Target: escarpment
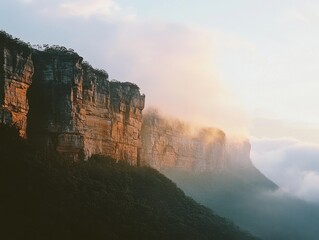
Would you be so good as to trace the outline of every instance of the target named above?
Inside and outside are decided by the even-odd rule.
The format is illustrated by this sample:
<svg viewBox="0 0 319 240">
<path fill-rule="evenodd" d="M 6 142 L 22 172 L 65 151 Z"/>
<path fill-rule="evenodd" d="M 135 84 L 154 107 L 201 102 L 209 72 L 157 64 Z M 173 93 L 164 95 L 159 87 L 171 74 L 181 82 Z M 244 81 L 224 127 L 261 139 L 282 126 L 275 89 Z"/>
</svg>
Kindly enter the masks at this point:
<svg viewBox="0 0 319 240">
<path fill-rule="evenodd" d="M 140 134 L 142 122 L 142 112 L 145 101 L 145 96 L 141 94 L 137 85 L 130 83 L 113 82 L 109 81 L 107 73 L 103 70 L 98 70 L 83 61 L 82 57 L 73 51 L 56 46 L 40 51 L 35 49 L 19 40 L 11 38 L 8 34 L 0 32 L 1 52 L 0 61 L 1 65 L 0 86 L 0 122 L 15 125 L 19 128 L 21 136 L 27 138 L 36 145 L 49 152 L 53 151 L 72 159 L 85 159 L 94 154 L 106 155 L 118 160 L 124 160 L 133 165 L 138 164 L 141 145 L 141 138 Z"/>
<path fill-rule="evenodd" d="M 26 137 L 27 121 L 27 115 L 29 107 L 26 95 L 29 88 L 32 83 L 32 78 L 34 71 L 34 67 L 31 58 L 32 54 L 30 49 L 24 45 L 16 45 L 8 41 L 2 36 L 0 36 L 0 53 L 1 51 L 0 64 L 1 67 L 0 72 L 0 121 L 8 124 L 15 123 L 19 129 L 21 136 Z"/>
<path fill-rule="evenodd" d="M 0 122 L 15 125 L 19 128 L 21 136 L 28 138 L 31 142 L 49 153 L 56 152 L 74 160 L 84 160 L 92 155 L 96 154 L 109 156 L 117 160 L 125 161 L 133 165 L 147 165 L 160 170 L 166 168 L 174 168 L 193 171 L 211 171 L 233 166 L 245 167 L 251 164 L 249 157 L 250 146 L 247 141 L 230 142 L 223 131 L 213 128 L 202 128 L 196 133 L 189 134 L 184 124 L 176 121 L 170 122 L 156 115 L 148 114 L 141 116 L 145 103 L 145 95 L 141 94 L 138 86 L 132 83 L 124 82 L 110 81 L 106 71 L 95 69 L 84 61 L 82 57 L 73 51 L 59 46 L 47 47 L 43 50 L 34 49 L 29 45 L 0 31 Z"/>
<path fill-rule="evenodd" d="M 59 153 L 75 159 L 88 157 L 94 154 L 107 155 L 115 159 L 128 161 L 132 164 L 137 164 L 141 145 L 141 138 L 139 134 L 142 123 L 141 113 L 144 107 L 145 96 L 140 94 L 139 89 L 135 84 L 130 83 L 110 82 L 106 71 L 93 69 L 89 64 L 83 63 L 83 59 L 75 53 L 63 54 L 59 52 L 37 52 L 34 57 L 35 69 L 34 79 L 29 93 L 30 105 L 28 124 L 28 137 L 38 145 L 42 144 L 45 148 L 54 149 Z"/>
</svg>

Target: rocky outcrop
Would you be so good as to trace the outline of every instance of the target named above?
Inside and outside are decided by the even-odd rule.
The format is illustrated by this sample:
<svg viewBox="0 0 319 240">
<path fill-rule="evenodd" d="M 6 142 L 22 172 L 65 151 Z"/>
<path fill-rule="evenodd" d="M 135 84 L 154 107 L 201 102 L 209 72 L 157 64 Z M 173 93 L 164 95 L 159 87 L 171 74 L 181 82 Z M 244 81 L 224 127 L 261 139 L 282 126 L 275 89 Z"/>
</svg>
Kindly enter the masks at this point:
<svg viewBox="0 0 319 240">
<path fill-rule="evenodd" d="M 124 160 L 134 165 L 138 164 L 140 158 L 141 140 L 142 111 L 144 107 L 145 96 L 140 94 L 139 88 L 134 84 L 109 81 L 106 71 L 95 69 L 87 63 L 83 63 L 83 59 L 76 53 L 63 47 L 54 46 L 43 51 L 36 50 L 19 40 L 13 38 L 4 32 L 0 32 L 0 91 L 0 122 L 7 124 L 15 124 L 20 130 L 21 136 L 26 137 L 38 146 L 49 152 L 55 151 L 74 160 L 85 159 L 94 154 L 106 155 L 118 160 Z"/>
<path fill-rule="evenodd" d="M 227 139 L 224 132 L 215 128 L 205 128 L 189 131 L 190 127 L 186 124 L 177 120 L 168 120 L 153 111 L 144 115 L 142 134 L 143 147 L 141 156 L 142 164 L 150 166 L 159 170 L 163 170 L 171 168 L 182 170 L 199 172 L 220 170 L 226 168 L 244 168 L 252 166 L 250 158 L 250 145 L 248 140 L 231 139 Z"/>
<path fill-rule="evenodd" d="M 37 52 L 34 57 L 35 71 L 33 83 L 30 91 L 29 134 L 31 139 L 39 145 L 43 145 L 47 149 L 54 149 L 61 154 L 77 159 L 85 159 L 94 154 L 107 155 L 115 159 L 128 161 L 132 164 L 137 164 L 141 145 L 141 139 L 140 135 L 142 120 L 142 111 L 144 107 L 145 96 L 140 94 L 139 89 L 135 84 L 130 83 L 110 82 L 106 71 L 93 69 L 90 65 L 82 62 L 82 58 L 75 53 L 63 54 L 59 52 Z"/>
<path fill-rule="evenodd" d="M 31 58 L 31 52 L 25 49 L 21 49 L 2 45 L 0 48 L 1 54 L 1 58 L 0 63 L 2 67 L 0 77 L 0 122 L 8 124 L 13 124 L 19 127 L 21 136 L 26 137 L 27 121 L 27 115 L 29 108 L 27 97 L 26 98 L 27 92 L 32 82 L 32 76 L 34 72 L 34 67 Z"/>
</svg>

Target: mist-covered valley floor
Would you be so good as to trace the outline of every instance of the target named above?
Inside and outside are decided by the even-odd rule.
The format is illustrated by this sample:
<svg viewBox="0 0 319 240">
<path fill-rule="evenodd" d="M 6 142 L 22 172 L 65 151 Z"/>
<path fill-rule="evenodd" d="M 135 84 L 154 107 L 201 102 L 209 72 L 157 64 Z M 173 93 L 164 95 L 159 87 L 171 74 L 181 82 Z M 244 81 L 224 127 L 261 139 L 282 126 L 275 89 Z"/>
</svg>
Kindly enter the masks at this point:
<svg viewBox="0 0 319 240">
<path fill-rule="evenodd" d="M 193 173 L 174 170 L 164 170 L 164 174 L 174 181 L 186 194 L 190 196 L 195 200 L 212 209 L 218 214 L 233 220 L 236 224 L 257 236 L 265 240 L 314 240 L 318 239 L 319 233 L 319 205 L 307 202 L 284 193 L 281 189 L 268 179 L 261 174 L 256 168 L 252 169 L 241 169 L 240 168 L 214 172 L 198 173 Z"/>
</svg>

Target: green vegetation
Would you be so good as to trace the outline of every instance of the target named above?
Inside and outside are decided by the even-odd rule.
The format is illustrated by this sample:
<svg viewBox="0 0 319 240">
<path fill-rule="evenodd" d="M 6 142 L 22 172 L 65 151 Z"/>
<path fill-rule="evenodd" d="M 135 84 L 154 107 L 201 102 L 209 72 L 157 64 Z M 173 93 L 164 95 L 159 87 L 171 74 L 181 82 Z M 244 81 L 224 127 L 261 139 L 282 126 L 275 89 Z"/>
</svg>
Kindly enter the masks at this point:
<svg viewBox="0 0 319 240">
<path fill-rule="evenodd" d="M 190 199 L 171 181 L 155 170 L 148 168 L 133 167 L 123 163 L 118 163 L 108 158 L 96 156 L 85 162 L 71 163 L 55 157 L 45 157 L 19 137 L 16 129 L 0 125 L 0 187 L 1 191 L 0 212 L 1 239 L 113 239 L 223 239 L 256 239 L 248 234 L 242 232 L 235 226 L 224 219 L 215 215 L 209 210 Z"/>
<path fill-rule="evenodd" d="M 13 38 L 13 36 L 9 34 L 2 30 L 0 30 L 0 45 L 2 49 L 5 46 L 10 49 L 15 49 L 18 53 L 22 52 L 26 54 L 27 54 L 31 53 L 32 49 L 31 51 L 32 48 L 30 43 L 26 43 L 18 38 Z"/>
<path fill-rule="evenodd" d="M 92 67 L 92 65 L 86 61 L 83 61 L 82 64 L 83 70 L 86 72 L 91 72 L 95 74 L 95 75 L 105 79 L 108 79 L 108 73 L 103 69 L 97 69 Z"/>
<path fill-rule="evenodd" d="M 69 48 L 68 50 L 67 48 L 63 46 L 55 45 L 49 46 L 48 44 L 44 44 L 43 47 L 43 52 L 48 53 L 54 55 L 62 55 L 79 56 L 74 50 L 74 49 Z M 41 47 L 38 48 L 41 50 Z"/>
<path fill-rule="evenodd" d="M 40 51 L 40 52 L 52 54 L 56 55 L 60 55 L 67 56 L 67 55 L 74 56 L 79 56 L 74 50 L 74 49 L 69 48 L 69 49 L 63 46 L 55 45 L 44 44 L 42 45 L 39 44 L 35 45 L 31 45 L 30 43 L 26 43 L 20 39 L 19 38 L 15 38 L 11 35 L 2 30 L 0 30 L 0 45 L 3 49 L 4 45 L 5 47 L 18 53 L 22 53 L 25 57 L 31 53 Z"/>
</svg>

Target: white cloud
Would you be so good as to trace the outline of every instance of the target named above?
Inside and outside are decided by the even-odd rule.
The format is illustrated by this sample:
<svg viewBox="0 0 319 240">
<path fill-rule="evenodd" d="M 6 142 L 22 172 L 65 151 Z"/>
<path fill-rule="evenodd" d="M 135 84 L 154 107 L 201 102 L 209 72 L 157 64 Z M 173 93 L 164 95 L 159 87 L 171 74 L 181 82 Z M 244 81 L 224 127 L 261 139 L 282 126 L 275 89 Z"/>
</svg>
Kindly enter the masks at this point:
<svg viewBox="0 0 319 240">
<path fill-rule="evenodd" d="M 296 30 L 298 28 L 306 28 L 311 26 L 316 27 L 319 22 L 319 4 L 317 0 L 309 0 L 305 1 L 298 1 L 294 4 L 291 4 L 289 8 L 285 9 L 282 13 L 279 18 L 279 22 L 283 24 L 286 27 L 290 27 Z"/>
<path fill-rule="evenodd" d="M 57 19 L 62 18 L 79 18 L 87 20 L 91 18 L 95 18 L 106 21 L 130 21 L 135 19 L 136 17 L 135 13 L 130 9 L 121 6 L 114 0 L 58 0 L 54 1 L 48 0 L 18 0 L 21 2 L 28 5 L 32 6 L 32 12 L 41 13 L 47 19 L 48 17 Z"/>
<path fill-rule="evenodd" d="M 30 4 L 33 3 L 34 0 L 19 0 L 19 2 L 26 4 Z"/>
<path fill-rule="evenodd" d="M 309 18 L 307 17 L 303 11 L 300 11 L 300 9 L 290 8 L 292 9 L 287 10 L 281 17 L 282 22 L 285 24 L 298 23 L 309 24 L 310 22 Z"/>
<path fill-rule="evenodd" d="M 318 1 L 314 0 L 310 0 L 306 1 L 301 1 L 296 3 L 292 5 L 283 12 L 280 18 L 281 22 L 286 25 L 291 25 L 291 26 L 300 24 L 302 24 L 298 26 L 303 26 L 313 24 L 313 25 L 318 24 L 319 20 L 319 6 Z"/>
<path fill-rule="evenodd" d="M 303 172 L 303 182 L 302 186 L 297 193 L 298 196 L 303 197 L 307 200 L 312 201 L 319 202 L 319 172 L 317 171 L 307 171 Z"/>
<path fill-rule="evenodd" d="M 63 14 L 68 15 L 72 15 L 87 18 L 94 16 L 109 17 L 118 14 L 121 10 L 121 8 L 112 0 L 80 0 L 76 1 L 72 0 L 62 1 L 58 6 L 59 9 Z"/>
<path fill-rule="evenodd" d="M 284 190 L 298 197 L 308 201 L 315 202 L 319 202 L 319 145 L 303 143 L 299 141 L 290 139 L 265 139 L 251 138 L 252 148 L 251 156 L 254 163 L 264 174 L 280 186 Z"/>
</svg>

